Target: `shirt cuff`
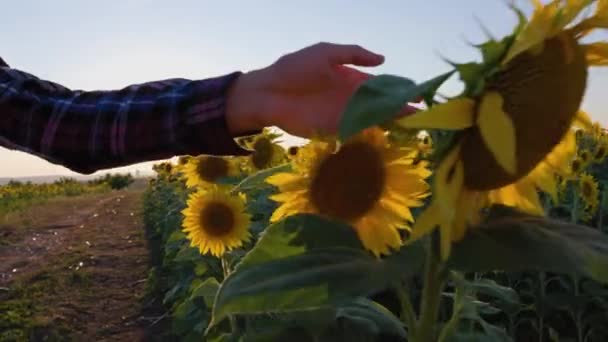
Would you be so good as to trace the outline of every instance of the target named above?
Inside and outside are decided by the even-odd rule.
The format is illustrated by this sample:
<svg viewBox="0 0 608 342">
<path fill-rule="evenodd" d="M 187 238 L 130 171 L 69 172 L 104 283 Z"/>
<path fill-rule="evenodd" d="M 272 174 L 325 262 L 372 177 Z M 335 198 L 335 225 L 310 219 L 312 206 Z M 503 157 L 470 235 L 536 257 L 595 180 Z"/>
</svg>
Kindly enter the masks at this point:
<svg viewBox="0 0 608 342">
<path fill-rule="evenodd" d="M 227 75 L 193 82 L 193 101 L 191 106 L 184 111 L 177 126 L 183 130 L 179 137 L 180 154 L 195 155 L 203 154 L 222 155 L 232 155 L 236 156 L 249 155 L 250 151 L 244 149 L 238 145 L 228 129 L 226 119 L 226 107 L 227 93 L 233 83 L 243 72 L 235 72 Z M 243 135 L 255 134 L 260 132 L 249 132 Z"/>
</svg>

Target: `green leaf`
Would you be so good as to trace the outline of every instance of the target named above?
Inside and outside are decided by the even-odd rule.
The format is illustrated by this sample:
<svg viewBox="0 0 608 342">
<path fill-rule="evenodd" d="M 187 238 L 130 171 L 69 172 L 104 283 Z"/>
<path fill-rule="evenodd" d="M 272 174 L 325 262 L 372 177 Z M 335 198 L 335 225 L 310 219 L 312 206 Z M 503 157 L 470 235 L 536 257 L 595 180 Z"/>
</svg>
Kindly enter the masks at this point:
<svg viewBox="0 0 608 342">
<path fill-rule="evenodd" d="M 246 178 L 233 188 L 232 193 L 245 192 L 256 190 L 261 187 L 271 186 L 264 181 L 272 175 L 279 172 L 287 172 L 291 170 L 291 165 L 289 164 L 282 165 L 260 171 Z"/>
<path fill-rule="evenodd" d="M 524 214 L 505 207 L 497 206 L 491 210 L 490 215 L 486 222 L 477 227 L 471 228 L 462 241 L 456 243 L 449 261 L 449 268 L 465 271 L 482 272 L 500 270 L 511 272 L 536 270 L 572 274 L 589 277 L 604 283 L 608 283 L 608 236 L 585 226 Z"/>
<path fill-rule="evenodd" d="M 383 306 L 375 302 L 365 298 L 358 298 L 351 303 L 338 308 L 336 314 L 336 318 L 345 318 L 353 321 L 360 325 L 364 326 L 366 330 L 375 335 L 383 333 L 398 336 L 404 339 L 408 337 L 403 323 L 388 310 Z"/>
<path fill-rule="evenodd" d="M 264 233 L 258 243 L 222 284 L 215 301 L 213 317 L 213 324 L 218 323 L 228 315 L 293 311 L 314 309 L 347 303 L 358 297 L 365 296 L 386 288 L 396 281 L 418 272 L 422 267 L 424 256 L 424 249 L 421 243 L 416 243 L 403 248 L 389 257 L 380 260 L 363 249 L 352 228 L 348 226 L 312 215 L 295 215 L 268 228 Z"/>
<path fill-rule="evenodd" d="M 506 38 L 500 41 L 490 40 L 482 44 L 478 45 L 483 57 L 484 64 L 489 65 L 493 65 L 498 64 L 506 52 L 509 46 L 510 41 Z"/>
<path fill-rule="evenodd" d="M 471 289 L 477 293 L 489 296 L 495 299 L 503 311 L 514 312 L 521 308 L 521 304 L 519 296 L 515 290 L 509 287 L 503 286 L 490 279 L 480 279 L 468 284 Z"/>
<path fill-rule="evenodd" d="M 192 291 L 191 298 L 195 298 L 202 297 L 206 305 L 210 308 L 213 304 L 220 285 L 215 278 L 207 278 L 197 287 Z"/>
<path fill-rule="evenodd" d="M 360 86 L 350 100 L 342 116 L 339 129 L 339 136 L 341 140 L 345 140 L 366 128 L 387 122 L 397 116 L 408 102 L 412 102 L 418 97 L 427 95 L 434 92 L 451 76 L 453 72 L 449 72 L 417 85 L 410 79 L 392 75 L 379 75 L 371 78 Z"/>
<path fill-rule="evenodd" d="M 236 268 L 244 267 L 269 261 L 274 259 L 301 254 L 308 250 L 331 247 L 344 247 L 362 250 L 363 248 L 357 236 L 352 228 L 346 224 L 310 214 L 300 214 L 291 216 L 272 225 L 267 228 L 256 245 L 243 259 Z"/>
</svg>

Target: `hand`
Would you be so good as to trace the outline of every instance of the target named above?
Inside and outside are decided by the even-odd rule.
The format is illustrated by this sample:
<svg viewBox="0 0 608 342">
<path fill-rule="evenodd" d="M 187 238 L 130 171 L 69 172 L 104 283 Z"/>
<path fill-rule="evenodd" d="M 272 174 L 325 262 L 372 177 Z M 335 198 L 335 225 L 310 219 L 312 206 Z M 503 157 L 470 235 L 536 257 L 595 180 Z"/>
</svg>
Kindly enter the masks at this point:
<svg viewBox="0 0 608 342">
<path fill-rule="evenodd" d="M 346 66 L 347 64 L 359 66 L 376 66 L 383 63 L 385 58 L 356 45 L 340 45 L 325 43 L 320 43 L 283 56 L 268 67 L 241 75 L 229 92 L 227 104 L 227 121 L 230 132 L 236 135 L 270 126 L 276 126 L 293 135 L 309 137 L 315 134 L 331 134 L 337 131 L 340 118 L 350 97 L 355 91 L 370 75 Z"/>
</svg>

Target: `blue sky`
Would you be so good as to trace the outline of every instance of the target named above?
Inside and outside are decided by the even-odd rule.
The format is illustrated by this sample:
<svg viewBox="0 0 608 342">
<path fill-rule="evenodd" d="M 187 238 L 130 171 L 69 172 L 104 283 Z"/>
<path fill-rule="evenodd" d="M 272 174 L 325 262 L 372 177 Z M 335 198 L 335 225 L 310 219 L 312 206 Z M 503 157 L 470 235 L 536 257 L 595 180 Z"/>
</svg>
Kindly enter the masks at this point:
<svg viewBox="0 0 608 342">
<path fill-rule="evenodd" d="M 484 41 L 479 20 L 499 38 L 511 30 L 516 20 L 502 0 L 392 0 L 380 1 L 364 0 L 254 1 L 209 1 L 205 0 L 177 1 L 144 0 L 82 1 L 73 0 L 31 1 L 24 0 L 3 6 L 3 16 L 0 26 L 1 55 L 11 66 L 73 88 L 87 90 L 120 88 L 130 84 L 174 77 L 202 78 L 225 74 L 235 70 L 245 71 L 265 66 L 283 54 L 320 41 L 359 44 L 386 56 L 386 64 L 368 72 L 397 74 L 421 81 L 448 70 L 440 56 L 463 62 L 479 58 L 476 51 L 466 43 Z M 58 174 L 71 174 L 67 169 L 47 163 L 39 158 L 0 148 L 0 177 Z M 604 96 L 608 85 L 608 70 L 595 70 L 590 74 L 589 87 L 583 107 L 604 124 L 608 124 L 608 99 Z M 454 95 L 461 87 L 455 77 L 442 91 Z M 149 164 L 131 166 L 125 170 L 149 169 Z M 608 34 L 603 33 L 593 38 L 608 39 Z M 529 11 L 526 1 L 519 1 Z"/>
</svg>

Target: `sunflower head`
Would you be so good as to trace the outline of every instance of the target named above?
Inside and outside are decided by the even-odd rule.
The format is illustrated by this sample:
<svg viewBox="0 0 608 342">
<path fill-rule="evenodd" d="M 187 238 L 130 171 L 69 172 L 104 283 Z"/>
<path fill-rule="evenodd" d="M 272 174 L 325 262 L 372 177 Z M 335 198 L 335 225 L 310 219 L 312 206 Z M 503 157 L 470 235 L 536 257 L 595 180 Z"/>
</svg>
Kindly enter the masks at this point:
<svg viewBox="0 0 608 342">
<path fill-rule="evenodd" d="M 187 178 L 186 185 L 189 187 L 204 186 L 215 182 L 221 178 L 236 174 L 235 173 L 235 166 L 231 159 L 223 157 L 208 155 L 203 155 L 193 158 L 191 158 L 184 168 L 185 174 Z"/>
<path fill-rule="evenodd" d="M 579 177 L 579 189 L 580 197 L 582 198 L 586 208 L 596 208 L 598 204 L 599 190 L 597 181 L 590 174 L 584 173 Z"/>
<path fill-rule="evenodd" d="M 262 134 L 254 139 L 254 140 L 251 144 L 252 153 L 249 157 L 250 166 L 255 170 L 261 170 L 276 166 L 283 162 L 285 159 L 285 152 L 283 148 L 274 142 L 274 138 L 270 136 Z"/>
<path fill-rule="evenodd" d="M 413 157 L 416 151 L 405 151 L 395 146 L 390 145 L 384 132 L 376 127 L 365 131 L 335 149 L 335 143 L 313 140 L 300 150 L 294 161 L 294 172 L 276 174 L 268 178 L 267 182 L 278 187 L 281 193 L 270 197 L 281 204 L 273 214 L 271 220 L 275 221 L 287 216 L 303 212 L 313 213 L 339 220 L 350 224 L 356 231 L 364 246 L 377 255 L 388 253 L 391 248 L 398 248 L 402 242 L 398 229 L 406 228 L 408 222 L 414 221 L 409 208 L 422 205 L 422 199 L 428 196 L 428 186 L 424 180 L 430 173 L 423 162 L 413 166 Z"/>
<path fill-rule="evenodd" d="M 209 253 L 220 258 L 225 252 L 243 245 L 251 237 L 248 230 L 250 217 L 245 211 L 245 199 L 243 195 L 231 195 L 217 187 L 213 187 L 208 189 L 191 194 L 187 203 L 187 208 L 182 211 L 184 218 L 182 226 L 193 247 L 198 247 L 202 255 Z"/>
<path fill-rule="evenodd" d="M 579 158 L 583 164 L 583 165 L 587 165 L 591 160 L 592 158 L 591 152 L 587 150 L 584 150 L 580 152 L 578 156 L 578 160 Z"/>
<path fill-rule="evenodd" d="M 593 160 L 597 163 L 601 163 L 605 159 L 608 154 L 608 144 L 604 142 L 599 142 L 601 143 L 597 144 L 593 155 Z"/>
<path fill-rule="evenodd" d="M 595 28 L 608 26 L 608 16 L 598 9 L 592 20 L 585 20 L 573 27 L 568 27 L 582 11 L 596 1 L 591 0 L 555 1 L 545 5 L 535 0 L 536 10 L 529 21 L 521 16 L 521 22 L 511 35 L 500 41 L 490 41 L 480 45 L 483 57 L 483 63 L 454 64 L 466 86 L 462 95 L 443 104 L 433 106 L 428 110 L 398 119 L 397 123 L 405 128 L 458 130 L 449 151 L 437 170 L 435 188 L 437 200 L 425 211 L 424 220 L 418 219 L 419 231 L 427 232 L 440 225 L 442 232 L 442 256 L 447 257 L 451 240 L 463 237 L 465 223 L 478 216 L 479 208 L 494 203 L 516 206 L 530 212 L 543 213 L 536 189 L 541 189 L 556 197 L 555 173 L 567 173 L 567 167 L 576 147 L 573 129 L 577 126 L 587 129 L 591 127 L 589 117 L 579 109 L 586 89 L 588 68 L 593 65 L 603 65 L 600 61 L 608 61 L 608 50 L 601 45 L 581 43 L 581 38 Z M 601 0 L 597 6 L 606 9 L 605 1 Z M 542 136 L 537 132 L 542 126 Z"/>
<path fill-rule="evenodd" d="M 573 174 L 577 174 L 581 172 L 584 168 L 585 163 L 584 163 L 582 159 L 578 158 L 575 158 L 571 163 L 571 167 L 570 167 L 572 175 Z"/>
<path fill-rule="evenodd" d="M 299 147 L 297 146 L 290 146 L 287 150 L 287 154 L 289 158 L 293 158 L 297 156 L 299 149 Z"/>
<path fill-rule="evenodd" d="M 186 156 L 179 156 L 178 161 L 178 165 L 182 166 L 187 164 L 190 160 L 192 157 L 188 155 L 184 155 Z"/>
</svg>

